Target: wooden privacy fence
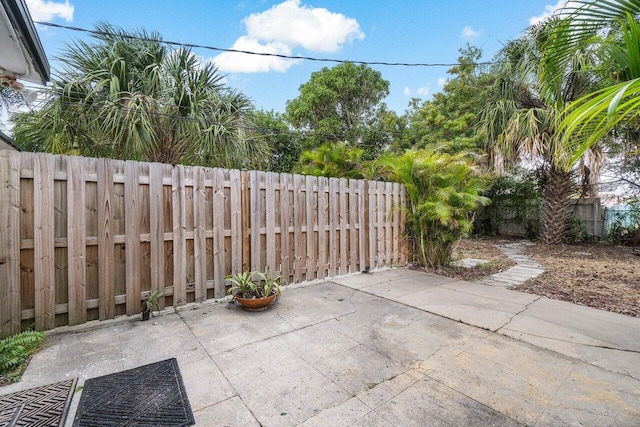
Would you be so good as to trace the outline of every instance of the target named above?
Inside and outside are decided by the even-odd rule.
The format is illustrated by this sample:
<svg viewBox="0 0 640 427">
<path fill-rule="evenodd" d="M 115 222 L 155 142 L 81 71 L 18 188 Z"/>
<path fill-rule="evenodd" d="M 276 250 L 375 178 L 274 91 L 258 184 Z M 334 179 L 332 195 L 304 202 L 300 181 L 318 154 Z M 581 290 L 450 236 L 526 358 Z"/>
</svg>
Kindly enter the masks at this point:
<svg viewBox="0 0 640 427">
<path fill-rule="evenodd" d="M 599 198 L 574 199 L 569 208 L 573 218 L 580 220 L 585 229 L 586 233 L 590 236 L 594 236 L 601 239 L 605 237 L 605 219 L 604 215 L 605 211 Z M 498 235 L 514 237 L 528 237 L 528 231 L 525 224 L 515 219 L 515 213 L 510 209 L 508 204 L 503 204 L 501 213 L 502 217 L 500 222 L 497 226 Z M 533 223 L 538 229 L 540 221 L 540 218 L 532 218 Z M 540 215 L 542 210 L 540 207 Z M 537 203 L 533 201 L 530 203 Z"/>
<path fill-rule="evenodd" d="M 225 275 L 244 270 L 268 270 L 275 275 L 282 275 L 285 283 L 307 281 L 381 267 L 407 263 L 402 214 L 395 206 L 405 204 L 404 186 L 395 183 L 233 170 L 16 152 L 0 150 L 0 218 L 2 229 L 0 240 L 0 315 L 2 337 L 9 336 L 33 324 L 40 330 L 139 313 L 141 302 L 153 288 L 164 292 L 160 308 L 225 296 Z"/>
</svg>

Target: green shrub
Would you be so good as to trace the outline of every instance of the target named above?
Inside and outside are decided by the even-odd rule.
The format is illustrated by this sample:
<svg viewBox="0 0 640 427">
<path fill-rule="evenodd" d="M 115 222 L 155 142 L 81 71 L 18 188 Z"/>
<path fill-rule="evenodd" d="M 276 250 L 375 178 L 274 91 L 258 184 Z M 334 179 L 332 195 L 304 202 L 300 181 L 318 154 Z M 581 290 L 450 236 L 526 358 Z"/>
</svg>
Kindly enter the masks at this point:
<svg viewBox="0 0 640 427">
<path fill-rule="evenodd" d="M 579 243 L 588 241 L 592 240 L 583 222 L 580 218 L 574 217 L 573 216 L 569 218 L 568 230 L 566 237 L 566 243 Z"/>
<path fill-rule="evenodd" d="M 614 212 L 613 217 L 613 221 L 606 235 L 607 241 L 613 244 L 626 244 L 637 232 L 640 227 L 640 200 L 636 199 L 630 199 L 626 201 L 630 210 L 618 212 Z"/>
<path fill-rule="evenodd" d="M 29 330 L 4 339 L 0 341 L 0 374 L 4 375 L 17 368 L 27 360 L 29 356 L 35 352 L 39 347 L 44 339 L 44 333 Z"/>
<path fill-rule="evenodd" d="M 489 189 L 484 195 L 491 200 L 491 204 L 481 209 L 476 222 L 476 233 L 482 235 L 499 235 L 500 224 L 510 223 L 516 225 L 522 226 L 528 238 L 538 237 L 540 223 L 539 219 L 542 202 L 540 186 L 537 179 L 531 174 L 516 173 L 512 175 L 504 175 L 496 178 Z"/>
<path fill-rule="evenodd" d="M 463 152 L 452 155 L 431 149 L 409 150 L 400 156 L 386 156 L 378 160 L 377 164 L 384 178 L 403 183 L 406 187 L 407 205 L 403 207 L 406 218 L 406 232 L 416 261 L 424 266 L 435 267 L 449 264 L 455 244 L 463 237 L 472 231 L 475 213 L 478 208 L 489 203 L 489 199 L 479 194 L 487 188 L 487 178 L 474 163 L 473 154 Z"/>
</svg>

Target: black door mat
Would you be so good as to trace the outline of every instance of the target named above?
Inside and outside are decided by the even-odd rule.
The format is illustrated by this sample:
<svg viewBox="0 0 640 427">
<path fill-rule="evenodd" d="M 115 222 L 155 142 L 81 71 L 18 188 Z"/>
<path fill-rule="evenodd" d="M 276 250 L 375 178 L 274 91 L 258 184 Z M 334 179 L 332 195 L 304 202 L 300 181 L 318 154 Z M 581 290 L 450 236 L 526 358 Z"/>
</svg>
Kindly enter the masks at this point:
<svg viewBox="0 0 640 427">
<path fill-rule="evenodd" d="M 0 426 L 39 426 L 64 426 L 77 378 L 0 396 Z"/>
<path fill-rule="evenodd" d="M 172 358 L 159 362 L 120 372 L 86 380 L 74 421 L 73 427 L 140 426 L 173 427 L 192 426 L 195 422 L 176 359 Z"/>
</svg>

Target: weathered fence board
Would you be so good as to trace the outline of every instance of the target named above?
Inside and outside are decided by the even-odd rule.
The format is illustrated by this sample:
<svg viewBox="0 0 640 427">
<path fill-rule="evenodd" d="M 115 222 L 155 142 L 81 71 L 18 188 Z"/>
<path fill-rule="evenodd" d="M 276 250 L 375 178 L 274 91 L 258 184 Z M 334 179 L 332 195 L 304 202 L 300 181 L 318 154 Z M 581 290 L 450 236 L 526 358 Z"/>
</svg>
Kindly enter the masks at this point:
<svg viewBox="0 0 640 427">
<path fill-rule="evenodd" d="M 154 288 L 165 295 L 158 300 L 160 308 L 225 296 L 225 275 L 246 269 L 269 270 L 272 275 L 281 275 L 285 284 L 318 279 L 401 263 L 405 260 L 402 217 L 395 205 L 404 203 L 404 188 L 399 184 L 249 171 L 229 170 L 135 162 L 0 151 L 0 219 L 3 228 L 0 237 L 0 315 L 2 337 L 9 336 L 33 324 L 40 330 L 139 313 L 141 303 Z"/>
<path fill-rule="evenodd" d="M 20 202 L 20 153 L 4 150 L 0 152 L 0 174 L 2 178 L 0 185 L 0 197 L 2 208 L 0 214 L 0 226 L 3 230 L 0 234 L 0 288 L 0 313 L 1 331 L 3 338 L 20 332 L 21 317 L 20 310 Z"/>
<path fill-rule="evenodd" d="M 571 216 L 581 222 L 587 235 L 601 238 L 605 238 L 605 210 L 601 203 L 599 198 L 588 198 L 584 199 L 574 199 L 570 204 L 569 209 Z M 506 203 L 500 206 L 500 223 L 495 227 L 498 235 L 513 237 L 528 237 L 528 232 L 526 225 L 521 222 L 516 220 L 514 211 Z M 541 219 L 541 217 L 530 219 L 534 225 L 538 226 Z M 542 213 L 542 209 L 540 209 L 540 216 Z"/>
</svg>

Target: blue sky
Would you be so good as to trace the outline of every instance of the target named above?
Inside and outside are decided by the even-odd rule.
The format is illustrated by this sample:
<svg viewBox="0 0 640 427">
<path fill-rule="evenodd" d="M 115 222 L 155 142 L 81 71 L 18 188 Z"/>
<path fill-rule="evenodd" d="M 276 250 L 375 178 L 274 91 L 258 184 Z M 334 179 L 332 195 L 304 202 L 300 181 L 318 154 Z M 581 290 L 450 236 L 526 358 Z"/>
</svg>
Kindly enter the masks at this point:
<svg viewBox="0 0 640 427">
<path fill-rule="evenodd" d="M 467 42 L 482 48 L 486 61 L 507 41 L 518 37 L 533 20 L 547 15 L 562 4 L 564 0 L 415 0 L 393 1 L 369 0 L 233 0 L 112 0 L 106 1 L 84 0 L 26 0 L 34 21 L 44 21 L 90 29 L 99 21 L 105 21 L 126 29 L 142 28 L 158 31 L 165 40 L 227 48 L 235 48 L 291 55 L 369 61 L 425 63 L 455 63 L 461 49 Z M 257 108 L 285 111 L 286 101 L 296 97 L 300 85 L 309 80 L 311 73 L 331 64 L 306 61 L 286 61 L 246 55 L 222 56 L 213 51 L 196 49 L 196 53 L 208 60 L 213 60 L 227 77 L 227 84 L 242 91 L 252 99 Z M 442 88 L 448 67 L 402 67 L 374 66 L 390 84 L 391 93 L 385 101 L 390 108 L 402 114 L 412 96 L 427 99 Z M 88 38 L 86 34 L 69 30 L 38 26 L 38 32 L 53 69 L 57 67 L 55 59 L 65 43 L 77 38 Z"/>
</svg>

